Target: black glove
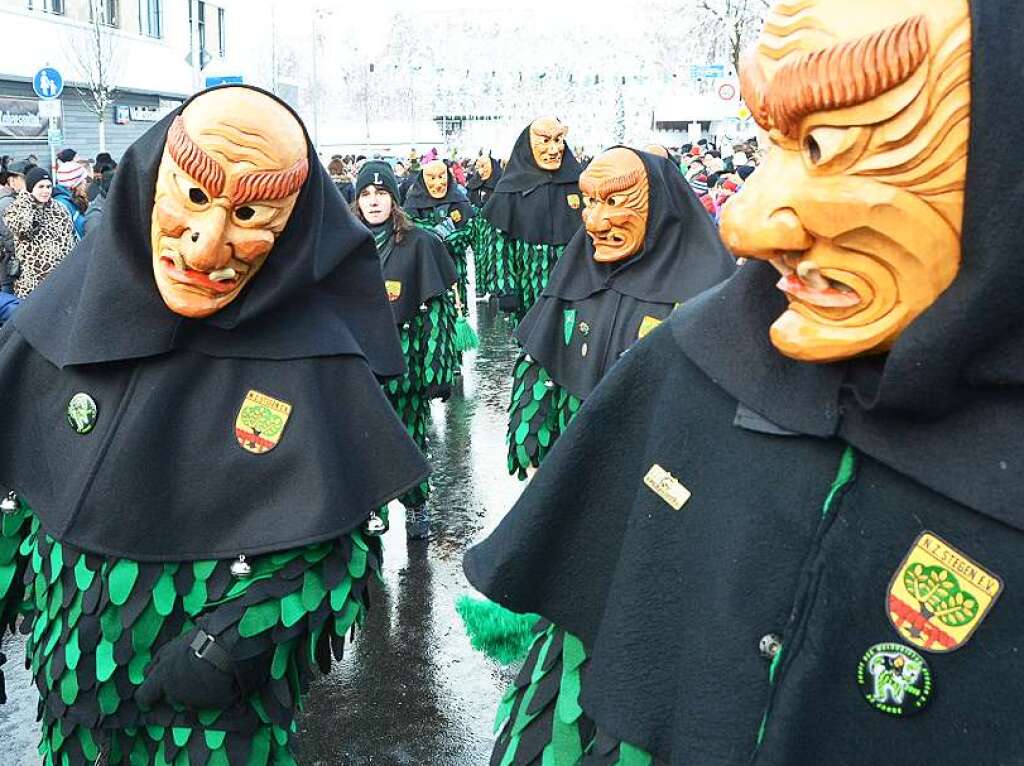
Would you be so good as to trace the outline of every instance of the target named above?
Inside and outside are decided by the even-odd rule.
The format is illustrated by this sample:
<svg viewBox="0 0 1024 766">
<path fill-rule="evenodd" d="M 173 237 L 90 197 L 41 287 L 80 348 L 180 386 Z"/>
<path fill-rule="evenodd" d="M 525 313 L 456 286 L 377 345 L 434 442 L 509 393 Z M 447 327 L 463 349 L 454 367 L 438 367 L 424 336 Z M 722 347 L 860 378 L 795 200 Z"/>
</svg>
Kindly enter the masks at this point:
<svg viewBox="0 0 1024 766">
<path fill-rule="evenodd" d="M 161 699 L 192 711 L 227 709 L 239 702 L 269 677 L 269 664 L 261 656 L 237 663 L 232 657 L 232 645 L 237 638 L 237 632 L 227 631 L 219 638 L 212 637 L 199 627 L 160 647 L 143 683 L 135 693 L 135 699 L 143 708 L 152 709 Z"/>
<path fill-rule="evenodd" d="M 7 700 L 5 685 L 5 680 L 3 670 L 3 666 L 6 661 L 6 656 L 0 651 L 0 705 L 6 704 Z"/>
</svg>

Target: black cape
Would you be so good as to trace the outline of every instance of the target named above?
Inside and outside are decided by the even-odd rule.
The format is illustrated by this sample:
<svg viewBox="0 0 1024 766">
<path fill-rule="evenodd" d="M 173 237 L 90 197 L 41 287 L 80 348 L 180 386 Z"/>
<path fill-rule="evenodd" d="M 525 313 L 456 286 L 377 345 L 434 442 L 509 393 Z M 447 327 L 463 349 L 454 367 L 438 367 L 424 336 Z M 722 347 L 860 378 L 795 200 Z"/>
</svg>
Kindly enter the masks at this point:
<svg viewBox="0 0 1024 766">
<path fill-rule="evenodd" d="M 786 306 L 769 265 L 750 263 L 722 285 L 691 301 L 609 373 L 553 449 L 517 505 L 490 538 L 466 554 L 469 579 L 488 596 L 518 611 L 539 613 L 581 636 L 592 658 L 583 685 L 583 706 L 610 734 L 643 747 L 672 764 L 748 763 L 767 712 L 758 763 L 876 763 L 914 760 L 925 741 L 935 763 L 1014 762 L 1024 745 L 1019 726 L 1024 669 L 1016 660 L 1024 605 L 1024 461 L 1018 448 L 1024 427 L 1024 275 L 1016 262 L 1024 181 L 991 172 L 988 163 L 1001 142 L 1023 134 L 1014 97 L 999 85 L 1007 72 L 1024 69 L 1024 53 L 1013 43 L 1024 9 L 1010 2 L 973 3 L 972 122 L 962 271 L 950 289 L 904 333 L 888 355 L 825 366 L 787 361 L 770 346 L 768 328 Z M 905 555 L 923 531 L 933 532 L 1002 580 L 1004 591 L 967 645 L 946 655 L 926 654 L 936 685 L 931 707 L 911 721 L 889 719 L 864 702 L 854 677 L 859 659 L 875 643 L 902 640 L 887 617 L 888 588 Z M 673 511 L 643 480 L 654 464 L 670 472 L 693 493 L 681 511 Z M 825 506 L 846 444 L 854 448 L 856 471 L 849 484 Z M 771 632 L 783 637 L 783 655 L 771 674 L 756 650 L 761 637 Z"/>
<path fill-rule="evenodd" d="M 401 325 L 415 317 L 425 302 L 446 292 L 457 280 L 457 274 L 452 259 L 440 239 L 430 232 L 415 227 L 405 233 L 401 242 L 396 244 L 393 235 L 380 253 L 385 284 L 392 298 L 391 306 L 396 324 Z"/>
<path fill-rule="evenodd" d="M 529 125 L 518 138 L 507 166 L 493 193 L 480 214 L 497 229 L 516 239 L 533 244 L 548 245 L 566 245 L 582 224 L 581 216 L 582 204 L 578 184 L 581 167 L 567 144 L 560 170 L 547 172 L 536 165 L 530 145 Z"/>
<path fill-rule="evenodd" d="M 468 198 L 473 205 L 479 209 L 485 204 L 495 189 L 503 174 L 500 162 L 492 157 L 488 157 L 491 167 L 491 176 L 485 180 L 474 170 L 467 181 Z"/>
<path fill-rule="evenodd" d="M 403 202 L 403 208 L 412 216 L 416 218 L 427 218 L 434 210 L 439 208 L 442 216 L 451 218 L 456 227 L 460 229 L 466 226 L 475 213 L 466 196 L 460 191 L 450 168 L 447 172 L 448 178 L 447 193 L 443 199 L 436 199 L 431 196 L 426 188 L 422 172 L 418 172 Z"/>
<path fill-rule="evenodd" d="M 292 215 L 265 264 L 242 295 L 222 311 L 205 320 L 187 320 L 167 310 L 157 290 L 151 266 L 150 223 L 156 178 L 169 125 L 180 109 L 153 127 L 126 152 L 109 195 L 110 203 L 99 230 L 81 242 L 0 333 L 0 385 L 9 407 L 0 424 L 0 487 L 17 490 L 38 515 L 45 530 L 59 540 L 93 552 L 142 560 L 184 560 L 259 553 L 336 537 L 359 525 L 374 508 L 420 482 L 429 469 L 389 407 L 375 377 L 401 374 L 404 364 L 372 237 L 344 205 L 307 139 L 311 170 Z M 236 417 L 250 389 L 288 403 L 293 408 L 275 449 L 259 455 L 243 450 L 235 435 Z M 100 411 L 94 431 L 82 437 L 66 421 L 67 403 L 77 391 L 91 394 Z"/>
<path fill-rule="evenodd" d="M 671 161 L 637 151 L 646 169 L 650 188 L 648 223 L 643 249 L 624 264 L 605 264 L 594 261 L 594 244 L 583 227 L 577 232 L 560 258 L 541 297 L 517 328 L 516 336 L 523 348 L 547 370 L 553 380 L 579 398 L 587 397 L 612 365 L 640 338 L 668 316 L 679 305 L 729 277 L 735 270 L 734 259 L 725 249 L 711 220 Z"/>
</svg>

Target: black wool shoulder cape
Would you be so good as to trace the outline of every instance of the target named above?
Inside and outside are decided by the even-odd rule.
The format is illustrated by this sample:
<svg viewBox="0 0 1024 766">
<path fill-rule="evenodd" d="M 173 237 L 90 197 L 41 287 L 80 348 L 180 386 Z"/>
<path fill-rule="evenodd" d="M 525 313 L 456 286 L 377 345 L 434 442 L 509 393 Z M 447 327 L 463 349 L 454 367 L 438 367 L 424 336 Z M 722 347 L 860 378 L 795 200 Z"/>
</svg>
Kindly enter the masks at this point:
<svg viewBox="0 0 1024 766">
<path fill-rule="evenodd" d="M 417 315 L 423 304 L 433 298 L 443 294 L 458 280 L 453 261 L 439 238 L 428 231 L 415 227 L 405 232 L 401 242 L 395 243 L 393 234 L 385 252 L 380 254 L 384 278 L 391 288 L 399 293 L 397 299 L 390 301 L 396 324 L 404 324 Z"/>
<path fill-rule="evenodd" d="M 90 552 L 142 561 L 207 559 L 271 551 L 337 537 L 360 525 L 371 511 L 422 480 L 430 470 L 380 390 L 378 378 L 401 374 L 404 364 L 372 237 L 342 203 L 307 137 L 310 171 L 292 216 L 260 272 L 233 303 L 207 320 L 190 320 L 172 313 L 160 298 L 151 268 L 150 225 L 156 179 L 169 125 L 184 106 L 153 127 L 126 152 L 114 182 L 101 228 L 81 242 L 0 333 L 0 386 L 9 408 L 0 422 L 0 488 L 16 490 L 36 512 L 47 534 Z M 292 405 L 276 447 L 261 455 L 243 449 L 235 435 L 236 418 L 250 390 Z M 77 434 L 65 418 L 69 400 L 79 392 L 92 396 L 99 409 L 94 431 Z"/>
<path fill-rule="evenodd" d="M 735 269 L 734 261 L 721 242 L 710 218 L 672 162 L 643 152 L 636 152 L 644 164 L 650 187 L 648 222 L 642 250 L 624 263 L 607 264 L 594 261 L 594 244 L 583 227 L 577 232 L 559 260 L 542 295 L 517 328 L 516 336 L 523 348 L 546 369 L 554 381 L 581 399 L 589 395 L 612 365 L 640 338 L 683 303 L 729 277 Z"/>
<path fill-rule="evenodd" d="M 539 168 L 534 160 L 530 144 L 529 125 L 518 137 L 511 156 L 502 176 L 480 213 L 489 223 L 512 238 L 533 244 L 548 245 L 566 245 L 580 227 L 582 202 L 579 194 L 578 181 L 582 168 L 567 144 L 560 169 L 556 171 L 547 171 Z"/>
<path fill-rule="evenodd" d="M 1013 762 L 1024 746 L 1019 726 L 1024 669 L 1017 659 L 1024 601 L 1024 309 L 1018 214 L 1024 202 L 1024 176 L 989 167 L 1000 145 L 1024 135 L 1015 98 L 1005 87 L 1005 71 L 1024 71 L 1024 53 L 1013 37 L 1024 22 L 1024 8 L 1009 2 L 973 2 L 972 123 L 961 272 L 949 290 L 903 334 L 888 355 L 822 365 L 801 364 L 781 356 L 770 344 L 768 328 L 786 307 L 770 264 L 750 262 L 727 281 L 687 303 L 614 367 L 585 403 L 510 513 L 489 537 L 466 554 L 466 576 L 485 595 L 517 612 L 536 612 L 583 639 L 589 657 L 581 704 L 601 730 L 675 766 L 756 763 L 877 763 L 913 760 L 924 742 L 936 763 Z M 889 619 L 887 593 L 905 555 L 927 530 L 1002 580 L 1000 597 L 968 643 L 947 654 L 926 653 L 936 689 L 928 708 L 907 722 L 887 716 L 866 703 L 856 681 L 857 665 L 868 648 L 881 642 L 907 642 Z M 690 499 L 677 512 L 645 480 L 657 466 L 690 491 Z M 767 634 L 781 634 L 784 649 L 770 669 L 757 644 Z"/>
<path fill-rule="evenodd" d="M 452 218 L 458 229 L 465 227 L 476 214 L 465 194 L 460 191 L 450 169 L 447 172 L 448 180 L 447 193 L 443 199 L 436 199 L 431 196 L 426 188 L 422 172 L 417 173 L 403 203 L 403 208 L 412 216 L 416 218 L 425 218 L 434 208 L 445 206 L 447 215 Z M 459 216 L 451 216 L 452 211 L 458 211 Z"/>
</svg>

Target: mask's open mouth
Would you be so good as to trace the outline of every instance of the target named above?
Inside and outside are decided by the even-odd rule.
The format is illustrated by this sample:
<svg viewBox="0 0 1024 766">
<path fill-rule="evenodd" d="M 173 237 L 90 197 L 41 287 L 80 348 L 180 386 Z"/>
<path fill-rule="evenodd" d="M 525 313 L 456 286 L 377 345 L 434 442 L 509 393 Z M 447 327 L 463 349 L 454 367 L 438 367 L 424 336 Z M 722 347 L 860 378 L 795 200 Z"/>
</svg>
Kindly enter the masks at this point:
<svg viewBox="0 0 1024 766">
<path fill-rule="evenodd" d="M 178 266 L 172 258 L 163 255 L 161 259 L 161 265 L 166 275 L 175 282 L 201 288 L 210 292 L 220 295 L 228 294 L 236 289 L 243 275 L 232 268 L 220 269 L 209 273 Z"/>
<path fill-rule="evenodd" d="M 817 263 L 805 255 L 793 253 L 771 259 L 771 264 L 783 275 L 776 286 L 788 295 L 804 303 L 821 308 L 852 308 L 862 303 L 862 298 L 853 288 L 836 279 L 826 276 Z"/>
</svg>

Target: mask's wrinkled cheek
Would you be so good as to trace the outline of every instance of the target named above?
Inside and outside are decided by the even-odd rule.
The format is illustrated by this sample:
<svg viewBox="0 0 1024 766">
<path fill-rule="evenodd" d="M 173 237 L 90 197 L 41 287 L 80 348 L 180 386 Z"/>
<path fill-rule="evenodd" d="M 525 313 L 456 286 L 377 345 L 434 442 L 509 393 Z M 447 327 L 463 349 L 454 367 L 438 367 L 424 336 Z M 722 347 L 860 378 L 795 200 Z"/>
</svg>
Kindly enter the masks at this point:
<svg viewBox="0 0 1024 766">
<path fill-rule="evenodd" d="M 173 237 L 180 237 L 188 227 L 188 213 L 182 205 L 175 201 L 171 195 L 163 194 L 158 197 L 154 210 L 157 224 L 161 234 Z"/>
<path fill-rule="evenodd" d="M 236 234 L 232 238 L 234 254 L 243 261 L 251 262 L 267 255 L 273 247 L 276 239 L 275 235 L 270 230 L 236 230 Z"/>
</svg>

